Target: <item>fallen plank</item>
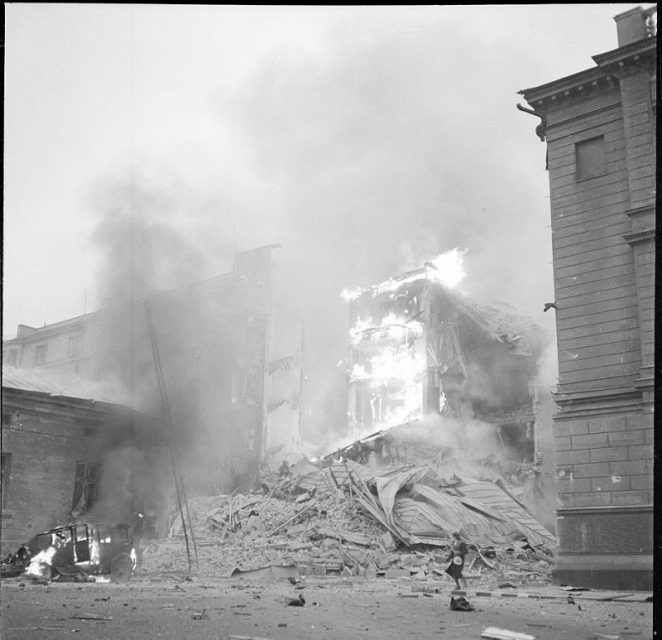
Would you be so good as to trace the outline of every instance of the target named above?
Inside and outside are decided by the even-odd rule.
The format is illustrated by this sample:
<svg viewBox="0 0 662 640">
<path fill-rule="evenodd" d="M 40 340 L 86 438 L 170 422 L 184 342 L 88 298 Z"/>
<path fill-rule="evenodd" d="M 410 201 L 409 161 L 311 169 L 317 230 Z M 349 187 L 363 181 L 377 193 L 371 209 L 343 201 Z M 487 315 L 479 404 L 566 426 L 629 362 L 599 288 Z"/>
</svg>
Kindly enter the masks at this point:
<svg viewBox="0 0 662 640">
<path fill-rule="evenodd" d="M 270 532 L 267 533 L 266 536 L 269 537 L 273 535 L 278 531 L 282 529 L 288 524 L 307 511 L 311 509 L 315 506 L 316 502 L 311 502 L 311 503 L 296 513 L 291 517 L 282 523 L 277 527 Z"/>
<path fill-rule="evenodd" d="M 487 638 L 491 640 L 536 640 L 532 635 L 491 627 L 484 630 L 480 637 L 483 638 Z"/>
</svg>

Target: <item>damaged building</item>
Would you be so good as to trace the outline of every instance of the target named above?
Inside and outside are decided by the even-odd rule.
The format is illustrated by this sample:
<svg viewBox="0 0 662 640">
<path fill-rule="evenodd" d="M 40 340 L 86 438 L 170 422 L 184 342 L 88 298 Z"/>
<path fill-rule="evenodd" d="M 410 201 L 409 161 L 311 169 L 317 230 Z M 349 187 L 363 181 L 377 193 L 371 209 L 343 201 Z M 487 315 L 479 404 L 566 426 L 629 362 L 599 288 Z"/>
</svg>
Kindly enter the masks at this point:
<svg viewBox="0 0 662 640">
<path fill-rule="evenodd" d="M 536 445 L 536 388 L 537 362 L 545 344 L 545 337 L 541 329 L 512 310 L 479 303 L 441 283 L 435 276 L 436 269 L 431 265 L 391 279 L 381 284 L 354 292 L 350 299 L 349 412 L 352 437 L 357 439 L 382 429 L 435 416 L 450 418 L 460 423 L 477 422 L 493 425 L 493 432 L 502 455 L 516 461 L 533 461 L 542 441 Z"/>
<path fill-rule="evenodd" d="M 141 488 L 155 483 L 145 474 L 148 451 L 158 455 L 149 419 L 125 407 L 60 385 L 42 376 L 3 364 L 2 375 L 2 466 L 1 488 L 2 496 L 2 554 L 13 551 L 32 536 L 55 526 L 76 521 L 111 520 L 110 525 L 122 522 L 132 524 L 133 514 L 139 510 L 148 517 L 150 527 L 155 528 L 158 523 L 150 518 L 156 513 L 158 495 L 151 491 L 149 497 L 141 493 Z M 128 467 L 116 463 L 130 450 L 134 452 L 141 451 L 142 468 L 131 472 Z"/>
<path fill-rule="evenodd" d="M 593 57 L 595 67 L 520 92 L 540 121 L 536 132 L 546 144 L 549 176 L 559 374 L 554 425 L 559 498 L 558 521 L 559 544 L 555 580 L 582 586 L 627 589 L 651 589 L 653 582 L 654 323 L 656 136 L 657 73 L 656 8 L 637 7 L 615 16 L 618 47 Z"/>
<path fill-rule="evenodd" d="M 164 435 L 175 444 L 192 490 L 211 493 L 255 486 L 267 451 L 300 439 L 299 397 L 300 372 L 299 333 L 291 343 L 293 351 L 288 353 L 283 345 L 274 353 L 272 329 L 274 313 L 271 278 L 273 245 L 237 254 L 233 271 L 207 280 L 129 301 L 75 318 L 37 328 L 19 325 L 17 337 L 3 342 L 3 361 L 24 369 L 48 374 L 54 380 L 114 398 L 126 405 L 157 417 L 161 421 Z"/>
</svg>

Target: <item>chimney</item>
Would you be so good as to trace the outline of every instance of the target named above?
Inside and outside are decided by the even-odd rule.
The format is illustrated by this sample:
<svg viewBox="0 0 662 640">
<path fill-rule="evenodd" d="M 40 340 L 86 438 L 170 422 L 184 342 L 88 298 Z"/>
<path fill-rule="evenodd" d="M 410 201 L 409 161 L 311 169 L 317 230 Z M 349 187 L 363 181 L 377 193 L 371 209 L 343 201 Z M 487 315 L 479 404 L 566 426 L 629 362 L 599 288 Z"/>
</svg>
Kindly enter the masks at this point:
<svg viewBox="0 0 662 640">
<path fill-rule="evenodd" d="M 640 7 L 637 7 L 613 17 L 617 24 L 617 35 L 619 48 L 647 38 L 650 34 L 647 24 L 647 20 L 656 12 L 656 6 L 645 10 Z"/>
</svg>

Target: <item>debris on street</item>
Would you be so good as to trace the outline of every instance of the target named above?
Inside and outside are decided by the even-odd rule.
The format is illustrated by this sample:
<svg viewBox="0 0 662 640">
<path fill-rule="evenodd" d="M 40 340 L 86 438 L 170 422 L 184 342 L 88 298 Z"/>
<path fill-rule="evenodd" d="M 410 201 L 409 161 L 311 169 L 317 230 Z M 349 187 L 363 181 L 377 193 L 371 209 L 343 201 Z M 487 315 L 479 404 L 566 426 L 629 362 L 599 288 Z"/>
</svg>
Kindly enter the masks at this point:
<svg viewBox="0 0 662 640">
<path fill-rule="evenodd" d="M 475 609 L 473 605 L 463 596 L 458 596 L 456 597 L 451 597 L 450 605 L 450 609 L 456 611 L 474 611 Z"/>
<path fill-rule="evenodd" d="M 243 494 L 192 497 L 188 500 L 203 574 L 231 577 L 283 577 L 295 582 L 304 575 L 383 577 L 387 579 L 410 578 L 417 581 L 445 581 L 452 532 L 460 531 L 469 548 L 464 578 L 474 580 L 488 575 L 504 588 L 548 583 L 556 539 L 519 502 L 505 484 L 482 478 L 472 478 L 458 463 L 442 469 L 430 464 L 414 464 L 374 469 L 351 460 L 313 464 L 306 460 L 264 478 L 259 489 Z M 181 532 L 175 521 L 167 538 L 151 542 L 143 551 L 142 569 L 146 572 L 167 573 L 182 569 Z"/>
<path fill-rule="evenodd" d="M 535 640 L 534 636 L 528 634 L 515 632 L 503 629 L 493 627 L 489 627 L 481 634 L 481 638 L 486 638 L 492 640 Z"/>
</svg>

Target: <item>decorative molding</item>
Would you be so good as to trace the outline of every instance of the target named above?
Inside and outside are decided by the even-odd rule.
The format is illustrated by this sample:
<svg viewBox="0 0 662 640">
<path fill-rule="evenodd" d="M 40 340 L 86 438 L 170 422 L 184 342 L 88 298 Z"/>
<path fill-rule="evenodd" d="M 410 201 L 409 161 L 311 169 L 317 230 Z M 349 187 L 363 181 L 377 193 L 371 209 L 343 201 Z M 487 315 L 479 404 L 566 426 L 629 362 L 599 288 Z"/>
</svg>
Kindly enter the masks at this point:
<svg viewBox="0 0 662 640">
<path fill-rule="evenodd" d="M 598 515 L 602 515 L 611 516 L 620 514 L 627 515 L 638 513 L 648 513 L 653 511 L 653 504 L 648 505 L 616 505 L 585 507 L 571 507 L 557 508 L 557 517 L 580 517 Z"/>
<path fill-rule="evenodd" d="M 585 99 L 590 95 L 606 89 L 611 89 L 619 85 L 618 76 L 628 72 L 636 71 L 635 67 L 649 69 L 652 63 L 654 69 L 656 57 L 656 37 L 651 37 L 602 54 L 592 57 L 597 67 L 573 74 L 546 84 L 518 91 L 535 110 L 543 110 L 555 105 L 579 99 Z"/>
<path fill-rule="evenodd" d="M 631 218 L 639 216 L 648 214 L 653 215 L 655 214 L 655 204 L 644 206 L 631 209 L 625 212 Z"/>
<path fill-rule="evenodd" d="M 623 235 L 623 239 L 624 238 L 628 244 L 632 245 L 655 240 L 656 234 L 656 229 L 652 228 L 639 231 L 636 231 Z"/>
<path fill-rule="evenodd" d="M 551 394 L 560 411 L 553 417 L 555 421 L 567 420 L 582 417 L 601 415 L 608 413 L 629 413 L 641 411 L 642 399 L 642 391 L 636 388 L 623 390 L 607 389 L 588 392 L 564 393 L 557 392 Z"/>
<path fill-rule="evenodd" d="M 605 53 L 592 56 L 592 58 L 598 67 L 612 73 L 620 74 L 635 71 L 641 68 L 650 69 L 654 69 L 657 50 L 656 46 L 657 38 L 653 36 L 638 41 Z"/>
</svg>

